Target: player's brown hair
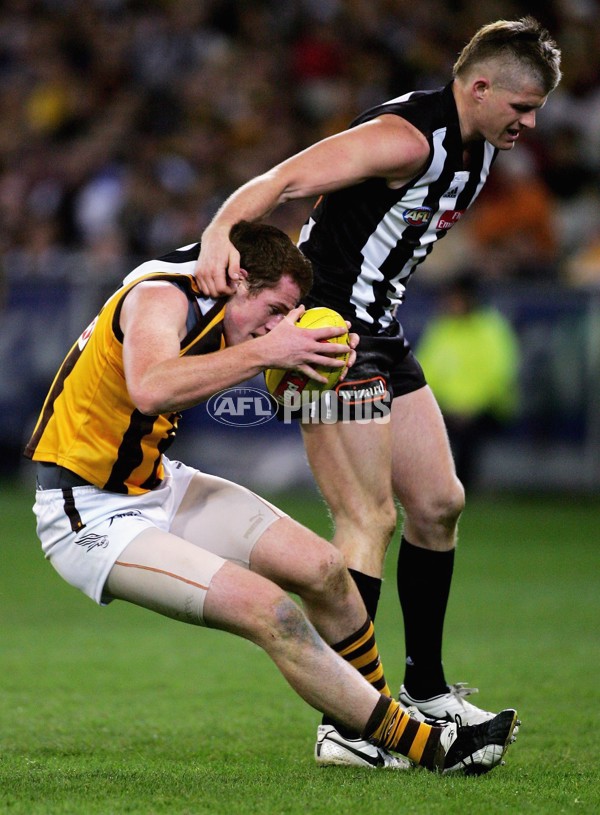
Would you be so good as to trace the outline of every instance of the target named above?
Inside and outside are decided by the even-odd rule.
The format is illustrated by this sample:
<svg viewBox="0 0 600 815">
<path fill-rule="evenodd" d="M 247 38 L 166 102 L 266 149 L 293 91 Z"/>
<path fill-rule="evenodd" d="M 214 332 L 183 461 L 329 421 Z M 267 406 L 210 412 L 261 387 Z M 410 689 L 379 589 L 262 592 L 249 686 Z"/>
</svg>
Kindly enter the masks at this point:
<svg viewBox="0 0 600 815">
<path fill-rule="evenodd" d="M 500 20 L 486 25 L 480 28 L 461 52 L 453 68 L 453 76 L 460 77 L 476 64 L 493 59 L 504 59 L 508 62 L 516 62 L 540 83 L 546 94 L 550 93 L 559 83 L 561 76 L 560 66 L 561 52 L 547 30 L 532 16 L 526 16 L 514 21 Z"/>
<path fill-rule="evenodd" d="M 240 254 L 240 264 L 248 273 L 247 283 L 249 291 L 255 294 L 266 288 L 273 288 L 278 284 L 283 275 L 287 275 L 295 281 L 300 290 L 301 299 L 305 296 L 312 286 L 313 274 L 311 263 L 294 244 L 286 233 L 274 226 L 265 224 L 240 221 L 234 225 L 230 231 L 230 239 Z"/>
</svg>

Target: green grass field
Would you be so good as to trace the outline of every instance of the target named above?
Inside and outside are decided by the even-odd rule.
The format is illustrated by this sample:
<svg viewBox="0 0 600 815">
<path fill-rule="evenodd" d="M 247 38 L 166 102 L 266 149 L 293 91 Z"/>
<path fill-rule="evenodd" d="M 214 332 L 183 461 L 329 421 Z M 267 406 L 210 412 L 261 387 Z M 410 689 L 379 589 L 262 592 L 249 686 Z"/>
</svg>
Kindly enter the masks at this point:
<svg viewBox="0 0 600 815">
<path fill-rule="evenodd" d="M 42 557 L 35 537 L 30 494 L 0 483 L 2 530 L 0 582 L 0 814 L 179 815 L 198 813 L 249 815 L 368 813 L 403 815 L 478 815 L 490 813 L 600 813 L 600 696 L 598 692 L 600 669 L 600 500 L 557 498 L 473 498 L 464 515 L 446 630 L 445 668 L 450 681 L 465 680 L 480 687 L 479 703 L 491 709 L 516 705 L 523 722 L 517 743 L 508 752 L 506 765 L 481 778 L 441 777 L 422 771 L 394 773 L 314 767 L 312 752 L 318 715 L 295 696 L 260 649 L 225 634 L 183 625 L 119 603 L 103 610 L 62 582 Z M 387 676 L 393 688 L 401 683 L 403 646 L 395 588 L 395 550 L 390 553 L 377 630 Z M 327 536 L 329 528 L 323 507 L 310 495 L 276 500 L 292 514 Z"/>
</svg>

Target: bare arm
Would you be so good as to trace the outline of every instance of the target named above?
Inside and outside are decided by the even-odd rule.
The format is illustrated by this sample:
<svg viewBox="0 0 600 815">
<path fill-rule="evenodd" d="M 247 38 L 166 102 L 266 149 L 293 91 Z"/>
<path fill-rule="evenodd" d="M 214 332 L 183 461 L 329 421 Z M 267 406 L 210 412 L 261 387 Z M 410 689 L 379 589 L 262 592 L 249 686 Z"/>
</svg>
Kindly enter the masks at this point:
<svg viewBox="0 0 600 815">
<path fill-rule="evenodd" d="M 214 297 L 233 292 L 239 272 L 239 254 L 229 240 L 229 230 L 239 220 L 257 221 L 263 218 L 279 205 L 289 200 L 317 196 L 358 183 L 370 177 L 384 177 L 392 187 L 408 181 L 421 169 L 429 154 L 429 146 L 424 136 L 406 121 L 396 115 L 386 115 L 320 141 L 243 185 L 228 198 L 204 232 L 196 272 L 197 279 L 203 292 Z M 234 285 L 228 285 L 227 274 Z"/>
<path fill-rule="evenodd" d="M 315 365 L 342 367 L 344 361 L 331 359 L 331 355 L 348 350 L 347 346 L 334 343 L 322 343 L 324 339 L 340 335 L 344 328 L 300 329 L 294 325 L 304 308 L 293 309 L 271 332 L 235 346 L 204 355 L 179 357 L 180 341 L 185 336 L 188 300 L 180 290 L 168 282 L 142 282 L 127 295 L 121 313 L 121 326 L 124 335 L 123 354 L 125 376 L 130 397 L 140 412 L 150 415 L 186 409 L 207 399 L 213 394 L 251 378 L 269 367 L 296 368 L 310 375 Z"/>
</svg>

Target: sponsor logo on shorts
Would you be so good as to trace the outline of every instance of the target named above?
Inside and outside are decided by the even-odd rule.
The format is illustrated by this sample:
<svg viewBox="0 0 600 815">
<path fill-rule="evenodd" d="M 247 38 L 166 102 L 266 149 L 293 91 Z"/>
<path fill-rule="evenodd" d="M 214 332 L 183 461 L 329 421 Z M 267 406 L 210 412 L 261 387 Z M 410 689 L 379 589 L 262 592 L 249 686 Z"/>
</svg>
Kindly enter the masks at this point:
<svg viewBox="0 0 600 815">
<path fill-rule="evenodd" d="M 466 210 L 447 210 L 441 214 L 436 227 L 436 230 L 446 230 L 451 228 L 464 214 Z"/>
<path fill-rule="evenodd" d="M 75 540 L 75 543 L 85 549 L 89 552 L 96 548 L 101 548 L 106 549 L 109 544 L 109 538 L 105 535 L 101 535 L 93 533 L 89 533 Z"/>
<path fill-rule="evenodd" d="M 223 425 L 241 427 L 252 427 L 264 424 L 275 417 L 277 410 L 277 402 L 269 393 L 258 388 L 248 387 L 238 387 L 222 391 L 212 396 L 206 404 L 207 411 L 212 418 Z"/>
<path fill-rule="evenodd" d="M 110 517 L 109 521 L 110 521 L 109 525 L 112 525 L 113 521 L 120 518 L 129 517 L 136 517 L 141 516 L 141 511 L 137 510 L 128 511 L 116 514 Z"/>
<path fill-rule="evenodd" d="M 388 396 L 388 392 L 386 382 L 383 377 L 379 376 L 364 380 L 350 381 L 345 381 L 336 387 L 336 391 L 340 399 L 347 404 L 362 404 L 367 402 L 382 401 Z"/>
<path fill-rule="evenodd" d="M 283 407 L 283 420 L 286 424 L 298 419 L 303 424 L 363 423 L 373 421 L 377 423 L 385 423 L 389 421 L 391 410 L 388 400 L 389 394 L 383 377 L 373 377 L 372 379 L 356 381 L 339 385 L 333 390 L 324 391 L 318 400 L 310 401 L 305 393 L 293 394 Z"/>
<path fill-rule="evenodd" d="M 415 208 L 404 210 L 402 216 L 405 222 L 410 226 L 426 226 L 431 220 L 433 213 L 431 207 L 415 207 Z"/>
</svg>

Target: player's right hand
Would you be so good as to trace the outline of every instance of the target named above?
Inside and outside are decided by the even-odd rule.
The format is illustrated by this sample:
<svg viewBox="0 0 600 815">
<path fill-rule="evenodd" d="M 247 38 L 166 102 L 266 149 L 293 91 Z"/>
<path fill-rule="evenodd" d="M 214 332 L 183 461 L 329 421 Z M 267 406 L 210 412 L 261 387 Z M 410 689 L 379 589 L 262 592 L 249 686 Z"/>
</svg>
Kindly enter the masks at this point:
<svg viewBox="0 0 600 815">
<path fill-rule="evenodd" d="M 221 231 L 217 228 L 208 227 L 202 235 L 201 247 L 194 273 L 200 289 L 204 295 L 216 298 L 233 295 L 241 278 L 240 273 L 240 255 L 229 239 L 229 229 Z"/>
</svg>

